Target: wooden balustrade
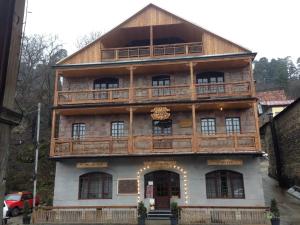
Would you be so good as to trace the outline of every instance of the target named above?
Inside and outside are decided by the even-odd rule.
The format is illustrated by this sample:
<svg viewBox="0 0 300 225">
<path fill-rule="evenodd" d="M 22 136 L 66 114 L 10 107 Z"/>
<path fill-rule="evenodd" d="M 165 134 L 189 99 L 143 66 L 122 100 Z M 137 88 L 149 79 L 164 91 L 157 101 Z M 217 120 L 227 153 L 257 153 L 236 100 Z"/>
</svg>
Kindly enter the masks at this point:
<svg viewBox="0 0 300 225">
<path fill-rule="evenodd" d="M 197 225 L 202 224 L 227 224 L 236 225 L 240 224 L 251 225 L 249 224 L 261 225 L 270 224 L 266 214 L 267 212 L 267 208 L 261 207 L 248 207 L 250 208 L 244 207 L 240 207 L 236 208 L 232 207 L 198 207 L 185 207 L 181 208 L 180 213 L 180 220 L 181 224 L 193 224 Z"/>
<path fill-rule="evenodd" d="M 64 207 L 40 208 L 34 211 L 32 218 L 34 224 L 74 224 L 72 223 L 81 224 L 133 224 L 137 224 L 137 211 L 136 207 L 115 207 L 113 206 L 109 207 Z"/>
<path fill-rule="evenodd" d="M 101 50 L 101 59 L 104 61 L 114 61 L 128 59 L 136 59 L 152 57 L 163 57 L 181 55 L 203 54 L 203 47 L 202 42 L 190 42 L 192 43 L 188 43 L 170 44 L 164 45 L 142 46 L 133 47 L 115 48 L 109 48 Z"/>
<path fill-rule="evenodd" d="M 137 224 L 137 211 L 136 207 L 116 206 L 95 207 L 89 206 L 91 207 L 56 207 L 40 208 L 34 211 L 32 217 L 34 224 L 70 224 L 74 223 L 81 224 Z M 201 224 L 210 225 L 215 224 L 250 225 L 263 225 L 270 224 L 270 222 L 267 218 L 267 213 L 268 209 L 265 207 L 234 207 L 226 206 L 228 207 L 190 206 L 182 206 L 180 211 L 179 220 L 179 224 Z"/>
<path fill-rule="evenodd" d="M 220 83 L 199 84 L 195 84 L 195 91 L 197 96 L 200 97 L 224 96 L 246 96 L 251 94 L 250 86 L 250 82 L 248 81 L 240 81 L 240 82 Z"/>
<path fill-rule="evenodd" d="M 58 104 L 72 104 L 95 103 L 112 103 L 116 102 L 121 103 L 125 103 L 129 102 L 131 88 L 116 88 L 114 89 L 90 90 L 64 91 L 57 91 L 58 99 Z M 151 86 L 141 87 L 136 87 L 132 88 L 133 97 L 132 102 L 160 100 L 169 99 L 192 99 L 192 94 L 193 90 L 191 90 L 190 85 L 177 85 L 173 86 L 165 86 L 155 87 Z M 197 98 L 206 97 L 221 97 L 244 96 L 251 96 L 250 87 L 250 81 L 242 81 L 240 82 L 225 83 L 203 84 L 196 84 L 194 88 Z"/>
<path fill-rule="evenodd" d="M 123 137 L 114 138 L 112 137 L 88 137 L 80 139 L 65 139 L 61 138 L 53 140 L 51 155 L 53 157 L 82 156 L 95 155 L 99 156 L 122 155 L 159 154 L 166 153 L 170 154 L 191 153 L 209 153 L 236 152 L 241 153 L 258 151 L 257 146 L 258 136 L 254 133 L 247 133 L 243 134 L 232 134 L 196 135 L 197 139 L 193 139 L 192 135 L 153 136 L 133 136 L 133 138 Z M 131 139 L 133 142 L 132 151 L 129 150 L 129 143 Z M 193 144 L 194 140 L 196 145 Z"/>
</svg>

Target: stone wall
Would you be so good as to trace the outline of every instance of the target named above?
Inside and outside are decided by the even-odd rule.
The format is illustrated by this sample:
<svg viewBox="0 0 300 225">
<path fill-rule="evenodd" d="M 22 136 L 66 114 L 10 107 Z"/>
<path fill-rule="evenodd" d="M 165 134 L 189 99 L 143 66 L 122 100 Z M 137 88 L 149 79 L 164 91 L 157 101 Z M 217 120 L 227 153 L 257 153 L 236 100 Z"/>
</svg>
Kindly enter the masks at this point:
<svg viewBox="0 0 300 225">
<path fill-rule="evenodd" d="M 78 116 L 61 116 L 59 126 L 59 137 L 70 138 L 72 130 L 72 123 L 86 123 L 86 136 L 96 137 L 103 136 L 110 136 L 111 126 L 111 122 L 116 121 L 124 121 L 125 136 L 128 134 L 129 118 L 129 114 L 116 114 L 112 115 L 100 115 Z M 239 110 L 225 110 L 221 111 L 217 110 L 213 111 L 198 111 L 196 115 L 197 119 L 197 131 L 201 133 L 201 118 L 216 118 L 216 125 L 217 133 L 226 133 L 225 122 L 226 117 L 241 117 L 241 133 L 255 132 L 255 121 L 253 111 L 253 107 L 249 109 Z M 184 112 L 173 112 L 171 117 L 172 121 L 172 131 L 174 135 L 192 135 L 192 126 L 191 122 L 192 112 Z M 152 121 L 150 114 L 144 113 L 145 114 L 138 113 L 140 114 L 134 114 L 133 121 L 133 135 L 152 135 Z M 190 121 L 189 126 L 182 126 L 181 121 Z"/>
<path fill-rule="evenodd" d="M 286 108 L 283 112 L 279 113 L 273 120 L 275 124 L 275 128 L 277 137 L 278 147 L 280 153 L 282 177 L 283 182 L 288 186 L 295 184 L 300 185 L 300 101 L 298 100 Z M 270 156 L 270 166 L 269 171 L 270 175 L 276 177 L 276 163 L 274 151 L 274 142 L 272 139 L 272 135 L 270 123 L 269 123 L 264 126 L 261 129 L 262 146 L 264 151 L 268 152 Z"/>
<path fill-rule="evenodd" d="M 129 72 L 128 74 L 116 75 L 111 74 L 109 75 L 102 75 L 90 77 L 80 78 L 64 78 L 62 88 L 63 91 L 72 90 L 93 90 L 93 84 L 94 80 L 98 78 L 102 78 L 111 77 L 119 79 L 119 88 L 129 88 Z M 243 69 L 228 70 L 224 71 L 224 80 L 227 84 L 227 82 L 232 82 L 245 81 L 250 79 L 248 67 Z M 185 72 L 176 73 L 172 72 L 168 73 L 162 73 L 170 75 L 171 86 L 176 85 L 190 85 L 190 75 L 188 70 Z M 144 87 L 152 85 L 152 76 L 163 75 L 158 73 L 159 74 L 134 74 L 134 87 Z"/>
</svg>

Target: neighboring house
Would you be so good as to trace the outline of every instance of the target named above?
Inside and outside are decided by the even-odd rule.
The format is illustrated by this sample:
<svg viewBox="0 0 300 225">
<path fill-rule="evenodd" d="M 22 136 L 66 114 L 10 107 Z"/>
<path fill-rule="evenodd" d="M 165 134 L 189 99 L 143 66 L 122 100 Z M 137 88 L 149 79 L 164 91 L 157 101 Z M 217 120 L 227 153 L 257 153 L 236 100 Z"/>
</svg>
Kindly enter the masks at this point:
<svg viewBox="0 0 300 225">
<path fill-rule="evenodd" d="M 281 112 L 274 117 L 270 122 L 264 124 L 260 129 L 263 150 L 269 154 L 269 174 L 279 180 L 280 185 L 285 187 L 289 187 L 293 185 L 300 185 L 300 99 L 298 98 Z"/>
<path fill-rule="evenodd" d="M 269 121 L 270 117 L 271 116 L 275 116 L 279 113 L 286 107 L 294 101 L 292 100 L 288 100 L 284 90 L 272 90 L 274 91 L 257 92 L 257 97 L 259 100 L 258 108 L 259 110 L 259 119 L 260 127 L 264 125 L 265 123 Z"/>
<path fill-rule="evenodd" d="M 256 208 L 255 214 L 265 218 L 263 213 L 264 199 L 259 161 L 261 154 L 256 98 L 252 70 L 252 62 L 256 54 L 207 30 L 193 24 L 152 4 L 150 4 L 115 28 L 82 49 L 56 64 L 56 80 L 50 157 L 56 161 L 56 172 L 54 196 L 54 206 L 113 208 L 136 208 L 137 202 L 143 201 L 147 204 L 152 197 L 155 201 L 155 209 L 170 209 L 170 201 L 177 201 L 182 210 L 181 219 L 191 219 L 185 213 L 188 208 L 207 207 L 207 213 L 220 207 L 231 207 L 231 216 L 251 216 L 251 207 Z M 214 216 L 204 216 L 212 220 L 225 210 L 219 210 Z M 195 213 L 193 220 L 202 217 L 203 213 Z M 247 206 L 249 211 L 238 212 Z M 58 83 L 63 80 L 61 90 Z"/>
</svg>

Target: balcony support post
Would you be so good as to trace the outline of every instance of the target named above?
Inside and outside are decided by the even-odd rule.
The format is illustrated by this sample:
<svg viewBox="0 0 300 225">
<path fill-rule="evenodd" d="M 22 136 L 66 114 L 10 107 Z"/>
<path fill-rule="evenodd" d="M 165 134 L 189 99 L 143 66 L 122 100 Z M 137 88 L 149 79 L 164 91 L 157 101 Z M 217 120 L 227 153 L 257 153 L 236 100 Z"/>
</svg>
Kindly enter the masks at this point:
<svg viewBox="0 0 300 225">
<path fill-rule="evenodd" d="M 196 94 L 194 80 L 194 65 L 196 65 L 192 62 L 189 63 L 190 75 L 190 86 L 191 98 L 192 100 L 196 100 Z"/>
<path fill-rule="evenodd" d="M 57 106 L 58 102 L 58 87 L 59 77 L 59 73 L 57 70 L 55 76 L 54 92 L 54 106 Z"/>
<path fill-rule="evenodd" d="M 132 103 L 134 99 L 134 91 L 133 76 L 133 72 L 135 68 L 132 66 L 130 68 L 129 66 L 130 76 L 130 82 L 129 86 L 130 84 L 129 91 L 129 103 Z"/>
<path fill-rule="evenodd" d="M 153 27 L 151 24 L 150 29 L 150 57 L 154 56 L 153 55 Z"/>
<path fill-rule="evenodd" d="M 254 79 L 252 67 L 252 61 L 253 60 L 249 59 L 249 68 L 250 84 L 250 94 L 251 96 L 255 96 L 255 86 L 254 81 L 255 83 Z"/>
<path fill-rule="evenodd" d="M 128 152 L 131 153 L 133 152 L 133 144 L 134 146 L 133 141 L 133 109 L 131 106 L 129 109 L 129 131 L 128 146 Z"/>
<path fill-rule="evenodd" d="M 255 103 L 257 102 L 253 103 L 253 108 L 255 119 L 256 134 L 255 137 L 255 146 L 256 150 L 260 150 L 261 145 L 260 140 L 259 124 L 258 113 L 257 103 Z"/>
<path fill-rule="evenodd" d="M 198 143 L 197 136 L 197 129 L 196 114 L 196 108 L 195 104 L 192 104 L 192 127 L 193 131 L 191 132 L 193 132 L 192 141 L 192 148 L 193 152 L 197 152 L 198 145 L 197 141 Z"/>
<path fill-rule="evenodd" d="M 55 108 L 52 112 L 52 123 L 51 128 L 52 126 L 51 135 L 50 151 L 50 156 L 54 156 L 55 152 L 55 139 L 54 141 L 56 130 L 56 112 Z"/>
</svg>

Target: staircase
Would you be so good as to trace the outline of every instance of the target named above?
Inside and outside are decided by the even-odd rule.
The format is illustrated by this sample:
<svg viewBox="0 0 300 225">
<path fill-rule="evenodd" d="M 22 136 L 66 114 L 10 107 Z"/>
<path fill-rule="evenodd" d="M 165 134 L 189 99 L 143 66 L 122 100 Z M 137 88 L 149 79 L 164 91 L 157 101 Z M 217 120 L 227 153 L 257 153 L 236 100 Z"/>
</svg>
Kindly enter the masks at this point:
<svg viewBox="0 0 300 225">
<path fill-rule="evenodd" d="M 148 212 L 147 216 L 147 220 L 170 220 L 170 218 L 172 215 L 170 210 L 152 210 Z"/>
</svg>

